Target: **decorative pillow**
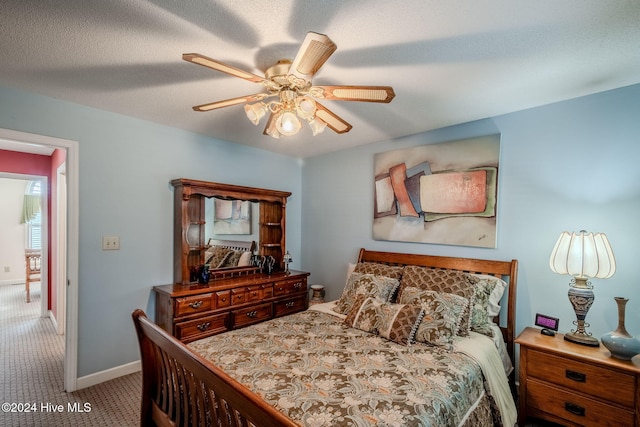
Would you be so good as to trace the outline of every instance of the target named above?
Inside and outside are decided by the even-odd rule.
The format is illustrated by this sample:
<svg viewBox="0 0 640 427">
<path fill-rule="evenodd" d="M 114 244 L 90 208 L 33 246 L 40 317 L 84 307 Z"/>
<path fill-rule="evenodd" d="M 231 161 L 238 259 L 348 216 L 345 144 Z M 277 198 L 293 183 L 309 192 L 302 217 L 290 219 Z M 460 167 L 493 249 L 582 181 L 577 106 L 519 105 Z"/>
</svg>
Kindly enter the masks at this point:
<svg viewBox="0 0 640 427">
<path fill-rule="evenodd" d="M 471 305 L 471 330 L 488 336 L 493 338 L 492 319 L 488 312 L 488 307 L 490 296 L 496 286 L 496 281 L 489 279 L 478 279 L 477 277 L 469 275 L 476 289 L 475 297 Z"/>
<path fill-rule="evenodd" d="M 346 278 L 345 283 L 345 289 L 348 282 L 351 275 L 354 271 L 356 264 L 354 263 L 348 263 Z"/>
<path fill-rule="evenodd" d="M 399 281 L 397 279 L 371 274 L 362 274 L 354 272 L 349 277 L 346 285 L 341 296 L 333 310 L 338 313 L 345 314 L 352 308 L 358 296 L 362 295 L 366 297 L 375 297 L 383 301 L 388 301 L 399 285 Z"/>
<path fill-rule="evenodd" d="M 469 305 L 469 301 L 473 301 L 475 293 L 475 288 L 470 280 L 470 276 L 463 272 L 454 270 L 440 269 L 435 269 L 411 265 L 405 267 L 399 294 L 398 300 L 402 299 L 402 294 L 406 287 L 415 287 L 419 289 L 430 290 L 442 293 L 447 293 L 459 295 L 467 300 L 467 304 L 463 309 L 462 319 L 458 328 L 457 335 L 464 336 L 468 336 L 471 322 L 471 311 Z"/>
<path fill-rule="evenodd" d="M 348 313 L 345 319 L 345 323 L 351 327 L 375 334 L 387 339 L 403 345 L 408 345 L 413 342 L 417 327 L 422 319 L 423 311 L 419 305 L 395 304 L 382 301 L 378 299 L 370 297 L 364 298 L 361 296 Z"/>
<path fill-rule="evenodd" d="M 491 292 L 488 303 L 487 307 L 487 311 L 490 319 L 498 315 L 501 309 L 500 304 L 503 295 L 508 285 L 505 281 L 497 277 L 489 275 L 483 274 L 475 274 L 469 273 L 469 275 L 474 277 L 481 281 L 487 281 L 495 284 L 495 286 Z"/>
<path fill-rule="evenodd" d="M 230 252 L 219 267 L 234 267 L 238 266 L 238 263 L 243 252 L 241 251 L 234 250 L 230 250 Z"/>
<path fill-rule="evenodd" d="M 424 316 L 418 327 L 415 337 L 416 341 L 436 346 L 440 346 L 450 349 L 452 348 L 453 338 L 456 334 L 463 315 L 464 308 L 468 306 L 468 300 L 461 296 L 449 293 L 444 293 L 412 287 L 405 288 L 400 296 L 399 303 L 402 304 L 419 305 L 424 311 Z"/>
<path fill-rule="evenodd" d="M 223 266 L 229 256 L 231 256 L 234 251 L 228 248 L 218 246 L 214 246 L 206 252 L 205 263 L 206 264 L 210 265 L 210 268 L 219 268 Z"/>
<path fill-rule="evenodd" d="M 393 278 L 398 280 L 402 277 L 403 273 L 404 267 L 400 266 L 392 266 L 384 264 L 378 263 L 366 262 L 362 262 L 356 264 L 354 272 L 364 274 L 371 274 Z"/>
<path fill-rule="evenodd" d="M 244 251 L 246 252 L 242 252 L 237 264 L 239 267 L 244 266 L 250 266 L 251 262 L 251 257 L 252 253 L 249 251 Z"/>
</svg>

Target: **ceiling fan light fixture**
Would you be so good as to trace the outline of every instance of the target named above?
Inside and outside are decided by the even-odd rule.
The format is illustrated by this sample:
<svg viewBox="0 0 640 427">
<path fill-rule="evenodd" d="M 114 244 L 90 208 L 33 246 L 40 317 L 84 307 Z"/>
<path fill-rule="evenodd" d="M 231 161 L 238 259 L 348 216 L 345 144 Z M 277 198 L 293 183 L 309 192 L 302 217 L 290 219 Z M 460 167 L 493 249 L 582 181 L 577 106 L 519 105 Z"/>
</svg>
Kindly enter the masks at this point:
<svg viewBox="0 0 640 427">
<path fill-rule="evenodd" d="M 297 134 L 301 128 L 301 122 L 293 111 L 286 110 L 281 112 L 278 117 L 275 121 L 275 127 L 279 133 L 285 136 L 291 136 Z"/>
<path fill-rule="evenodd" d="M 312 118 L 312 119 L 308 121 L 308 123 L 312 131 L 313 136 L 315 136 L 323 132 L 327 126 L 325 122 L 318 118 Z"/>
<path fill-rule="evenodd" d="M 295 101 L 296 109 L 298 116 L 303 119 L 307 120 L 313 118 L 316 110 L 316 105 L 315 101 L 310 97 L 305 95 L 303 96 L 298 96 Z"/>
<path fill-rule="evenodd" d="M 280 114 L 279 112 L 276 116 L 271 116 L 264 133 L 276 139 L 280 139 L 280 134 L 276 127 L 276 122 L 278 118 L 279 120 Z"/>
<path fill-rule="evenodd" d="M 265 116 L 267 111 L 267 107 L 264 103 L 260 102 L 260 103 L 245 105 L 244 109 L 248 119 L 255 125 L 258 125 L 261 119 Z"/>
<path fill-rule="evenodd" d="M 244 110 L 248 119 L 256 126 L 267 113 L 270 113 L 263 134 L 276 138 L 295 135 L 301 130 L 303 120 L 309 124 L 314 136 L 324 131 L 327 127 L 337 134 L 347 133 L 352 129 L 352 125 L 321 104 L 320 100 L 352 101 L 382 103 L 388 103 L 396 96 L 391 86 L 343 86 L 313 86 L 312 78 L 337 48 L 335 44 L 327 35 L 312 32 L 308 32 L 294 59 L 290 60 L 282 60 L 267 69 L 264 77 L 259 76 L 197 53 L 187 53 L 182 55 L 184 60 L 263 86 L 268 91 L 200 105 L 192 107 L 196 111 L 209 111 L 245 103 Z M 265 98 L 278 97 L 277 101 L 262 102 Z M 249 101 L 255 104 L 248 105 Z"/>
</svg>

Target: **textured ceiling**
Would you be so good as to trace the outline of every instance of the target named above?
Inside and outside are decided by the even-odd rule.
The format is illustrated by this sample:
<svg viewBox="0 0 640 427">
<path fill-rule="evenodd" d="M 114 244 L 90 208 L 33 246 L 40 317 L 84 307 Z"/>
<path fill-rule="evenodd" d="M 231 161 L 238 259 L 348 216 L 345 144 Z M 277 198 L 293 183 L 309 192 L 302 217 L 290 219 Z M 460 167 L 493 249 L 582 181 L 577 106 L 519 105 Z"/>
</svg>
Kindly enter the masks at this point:
<svg viewBox="0 0 640 427">
<path fill-rule="evenodd" d="M 17 88 L 296 157 L 310 156 L 516 111 L 640 82 L 640 2 L 636 0 L 605 1 L 597 0 L 473 0 L 406 0 L 402 1 L 342 0 L 305 1 L 173 0 L 1 0 L 0 5 L 0 85 Z M 263 91 L 261 86 L 181 60 L 182 53 L 196 52 L 259 75 L 279 59 L 293 58 L 308 30 L 327 34 L 339 48 L 314 77 L 314 84 L 392 85 L 397 95 L 391 104 L 325 101 L 325 105 L 354 126 L 350 133 L 339 136 L 328 129 L 314 138 L 306 127 L 296 136 L 277 140 L 263 135 L 264 120 L 257 128 L 247 120 L 241 105 L 208 112 L 193 112 L 191 106 Z"/>
</svg>

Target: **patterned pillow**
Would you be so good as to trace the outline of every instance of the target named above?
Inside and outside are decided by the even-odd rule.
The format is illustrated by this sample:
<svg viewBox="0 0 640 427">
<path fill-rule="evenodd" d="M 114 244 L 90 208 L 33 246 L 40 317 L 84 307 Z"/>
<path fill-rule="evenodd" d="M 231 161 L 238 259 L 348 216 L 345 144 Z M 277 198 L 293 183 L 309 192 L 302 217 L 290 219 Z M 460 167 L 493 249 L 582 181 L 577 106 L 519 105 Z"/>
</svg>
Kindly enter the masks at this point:
<svg viewBox="0 0 640 427">
<path fill-rule="evenodd" d="M 356 302 L 357 297 L 361 295 L 368 297 L 375 297 L 383 301 L 388 301 L 399 285 L 399 281 L 397 279 L 371 274 L 362 274 L 354 272 L 349 277 L 346 285 L 341 296 L 333 310 L 338 313 L 345 314 L 351 309 Z"/>
<path fill-rule="evenodd" d="M 464 308 L 462 318 L 456 335 L 464 336 L 468 336 L 471 323 L 471 311 L 469 307 L 469 301 L 473 301 L 475 293 L 475 288 L 470 281 L 470 276 L 463 272 L 459 271 L 443 269 L 435 269 L 410 265 L 405 267 L 398 299 L 399 301 L 406 287 L 415 287 L 420 289 L 436 291 L 442 293 L 447 293 L 459 295 L 467 300 L 467 304 Z"/>
<path fill-rule="evenodd" d="M 231 256 L 234 251 L 228 248 L 217 246 L 212 247 L 206 252 L 205 263 L 206 264 L 210 265 L 210 268 L 219 268 L 223 266 L 229 256 Z"/>
<path fill-rule="evenodd" d="M 499 279 L 493 280 L 488 278 L 486 279 L 479 279 L 471 275 L 470 278 L 475 283 L 474 285 L 476 289 L 475 297 L 472 303 L 471 326 L 471 330 L 478 333 L 493 337 L 493 331 L 491 327 L 492 323 L 492 318 L 489 314 L 488 308 L 490 297 L 496 286 Z"/>
<path fill-rule="evenodd" d="M 490 282 L 495 283 L 493 290 L 490 295 L 487 307 L 489 318 L 493 318 L 499 314 L 501 309 L 500 304 L 503 295 L 508 285 L 505 281 L 497 277 L 489 275 L 483 274 L 477 274 L 469 273 L 469 275 L 476 278 L 480 281 L 486 280 Z"/>
<path fill-rule="evenodd" d="M 423 312 L 422 308 L 418 305 L 394 304 L 369 297 L 366 298 L 360 297 L 345 318 L 345 323 L 354 328 L 373 333 L 387 339 L 402 345 L 408 345 L 413 342 L 417 327 L 422 318 Z"/>
<path fill-rule="evenodd" d="M 229 254 L 225 257 L 222 263 L 217 267 L 233 267 L 238 266 L 239 260 L 243 253 L 242 251 L 232 250 L 230 250 Z"/>
<path fill-rule="evenodd" d="M 424 316 L 417 330 L 415 338 L 416 341 L 438 346 L 442 346 L 448 349 L 452 348 L 453 337 L 455 336 L 462 318 L 464 308 L 468 306 L 468 301 L 466 298 L 453 294 L 420 289 L 415 287 L 408 287 L 403 290 L 399 300 L 399 304 L 419 305 L 424 311 Z"/>
<path fill-rule="evenodd" d="M 392 266 L 384 264 L 378 263 L 366 262 L 362 262 L 356 264 L 354 272 L 365 274 L 371 274 L 393 278 L 398 280 L 402 277 L 403 273 L 404 267 L 400 266 Z"/>
</svg>

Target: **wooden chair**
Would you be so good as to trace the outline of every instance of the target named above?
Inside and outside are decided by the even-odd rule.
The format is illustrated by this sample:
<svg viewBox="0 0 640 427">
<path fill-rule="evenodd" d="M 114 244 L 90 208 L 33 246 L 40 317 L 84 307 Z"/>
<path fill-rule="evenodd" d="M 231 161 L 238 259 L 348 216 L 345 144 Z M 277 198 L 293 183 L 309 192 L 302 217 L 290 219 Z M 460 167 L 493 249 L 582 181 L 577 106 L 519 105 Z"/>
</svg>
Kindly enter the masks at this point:
<svg viewBox="0 0 640 427">
<path fill-rule="evenodd" d="M 26 301 L 27 303 L 31 302 L 30 291 L 30 282 L 41 282 L 41 251 L 38 249 L 25 249 L 26 267 L 26 276 L 25 280 L 26 294 Z"/>
</svg>

